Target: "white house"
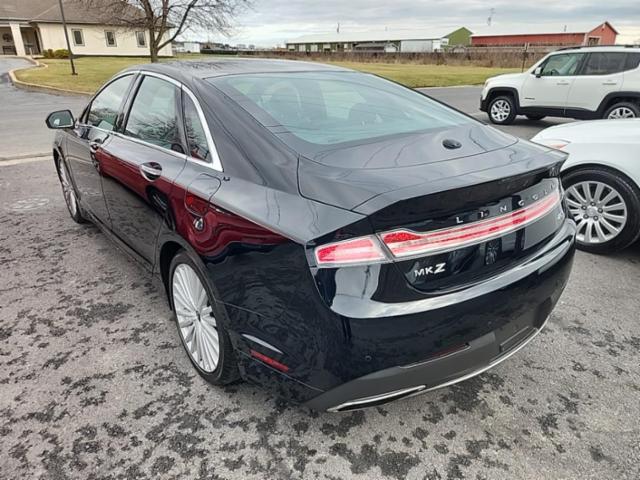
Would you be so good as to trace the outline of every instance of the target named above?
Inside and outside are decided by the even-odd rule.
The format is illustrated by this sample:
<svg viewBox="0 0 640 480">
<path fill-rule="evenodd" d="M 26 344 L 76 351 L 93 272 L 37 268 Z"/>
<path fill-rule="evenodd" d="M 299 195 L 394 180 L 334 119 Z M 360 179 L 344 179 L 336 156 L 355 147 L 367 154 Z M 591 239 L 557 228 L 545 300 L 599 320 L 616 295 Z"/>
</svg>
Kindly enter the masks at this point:
<svg viewBox="0 0 640 480">
<path fill-rule="evenodd" d="M 54 50 L 67 48 L 58 0 L 0 0 L 0 55 L 39 55 L 49 49 Z M 149 32 L 129 28 L 101 20 L 99 15 L 83 6 L 75 0 L 64 0 L 64 9 L 72 52 L 76 55 L 133 56 L 149 56 Z M 171 56 L 173 51 L 170 44 L 159 52 L 159 56 Z"/>
</svg>

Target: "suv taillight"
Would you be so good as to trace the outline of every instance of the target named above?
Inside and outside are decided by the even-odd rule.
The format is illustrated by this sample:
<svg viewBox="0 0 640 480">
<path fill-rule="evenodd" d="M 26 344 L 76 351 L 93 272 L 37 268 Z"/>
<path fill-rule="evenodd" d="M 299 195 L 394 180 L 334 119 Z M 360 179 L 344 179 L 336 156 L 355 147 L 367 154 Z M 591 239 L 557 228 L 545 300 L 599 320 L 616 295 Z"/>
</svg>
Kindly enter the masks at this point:
<svg viewBox="0 0 640 480">
<path fill-rule="evenodd" d="M 525 207 L 488 219 L 457 226 L 421 233 L 405 229 L 400 229 L 389 232 L 346 240 L 317 247 L 314 252 L 318 267 L 336 267 L 363 264 L 381 263 L 398 259 L 446 252 L 484 242 L 516 231 L 544 217 L 556 208 L 561 203 L 561 193 L 555 189 L 551 194 Z"/>
</svg>

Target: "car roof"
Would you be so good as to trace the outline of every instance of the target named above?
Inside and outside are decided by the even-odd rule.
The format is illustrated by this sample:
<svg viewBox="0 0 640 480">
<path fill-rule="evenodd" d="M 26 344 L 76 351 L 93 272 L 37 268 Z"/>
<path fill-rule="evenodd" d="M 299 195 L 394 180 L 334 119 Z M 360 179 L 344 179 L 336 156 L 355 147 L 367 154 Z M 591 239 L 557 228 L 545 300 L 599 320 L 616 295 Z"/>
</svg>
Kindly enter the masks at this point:
<svg viewBox="0 0 640 480">
<path fill-rule="evenodd" d="M 320 71 L 343 71 L 347 72 L 352 70 L 336 66 L 313 62 L 286 60 L 254 58 L 215 58 L 210 60 L 206 59 L 173 61 L 160 63 L 137 65 L 126 70 L 133 70 L 155 72 L 188 82 L 197 78 L 202 79 L 229 75 L 259 73 L 303 72 Z"/>
<path fill-rule="evenodd" d="M 567 47 L 556 50 L 552 54 L 560 53 L 577 52 L 590 53 L 599 52 L 603 53 L 620 52 L 640 53 L 640 45 L 611 45 L 607 46 L 586 46 L 582 47 L 578 46 L 574 47 Z"/>
</svg>

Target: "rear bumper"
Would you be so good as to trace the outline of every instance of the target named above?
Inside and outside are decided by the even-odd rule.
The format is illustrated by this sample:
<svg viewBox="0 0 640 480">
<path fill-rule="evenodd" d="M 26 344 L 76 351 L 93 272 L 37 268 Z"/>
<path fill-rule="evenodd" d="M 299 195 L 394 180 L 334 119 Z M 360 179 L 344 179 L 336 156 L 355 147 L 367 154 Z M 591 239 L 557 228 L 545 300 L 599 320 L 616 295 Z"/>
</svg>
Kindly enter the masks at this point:
<svg viewBox="0 0 640 480">
<path fill-rule="evenodd" d="M 372 406 L 436 389 L 473 377 L 500 363 L 528 343 L 540 332 L 568 281 L 575 249 L 575 226 L 572 221 L 567 221 L 555 239 L 544 250 L 527 262 L 511 270 L 508 275 L 496 278 L 490 289 L 485 282 L 485 290 L 470 298 L 458 297 L 459 303 L 433 305 L 434 309 L 401 317 L 390 317 L 385 320 L 395 325 L 398 336 L 389 338 L 399 341 L 386 343 L 381 337 L 376 343 L 378 351 L 401 351 L 405 352 L 422 347 L 423 356 L 412 355 L 413 359 L 351 379 L 307 401 L 306 405 L 316 410 L 343 411 Z M 357 338 L 359 328 L 352 320 L 353 335 Z M 369 321 L 368 329 L 377 330 L 374 322 Z M 437 337 L 439 348 L 430 342 Z M 403 331 L 410 324 L 413 332 Z"/>
<path fill-rule="evenodd" d="M 411 365 L 391 368 L 370 374 L 342 385 L 312 399 L 306 405 L 314 409 L 334 412 L 347 411 L 374 406 L 448 386 L 468 379 L 480 374 L 504 361 L 531 341 L 541 330 L 546 322 L 546 318 L 541 319 L 536 316 L 531 323 L 516 321 L 467 343 L 455 352 Z"/>
</svg>

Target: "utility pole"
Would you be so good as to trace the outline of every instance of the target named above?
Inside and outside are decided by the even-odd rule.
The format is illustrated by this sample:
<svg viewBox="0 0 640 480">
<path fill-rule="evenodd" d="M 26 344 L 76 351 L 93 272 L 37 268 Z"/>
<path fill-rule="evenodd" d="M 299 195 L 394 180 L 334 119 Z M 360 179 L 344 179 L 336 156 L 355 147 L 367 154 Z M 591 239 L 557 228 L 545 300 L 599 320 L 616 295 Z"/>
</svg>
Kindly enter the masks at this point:
<svg viewBox="0 0 640 480">
<path fill-rule="evenodd" d="M 488 18 L 487 19 L 487 24 L 490 28 L 491 27 L 493 19 L 493 17 L 495 13 L 495 8 L 491 8 L 490 10 L 490 14 Z"/>
<path fill-rule="evenodd" d="M 68 34 L 66 22 L 64 13 L 63 2 L 62 0 L 59 0 L 59 4 L 61 15 L 64 32 L 69 54 L 70 63 L 71 65 L 72 75 L 77 75 L 75 67 L 73 55 Z"/>
</svg>

